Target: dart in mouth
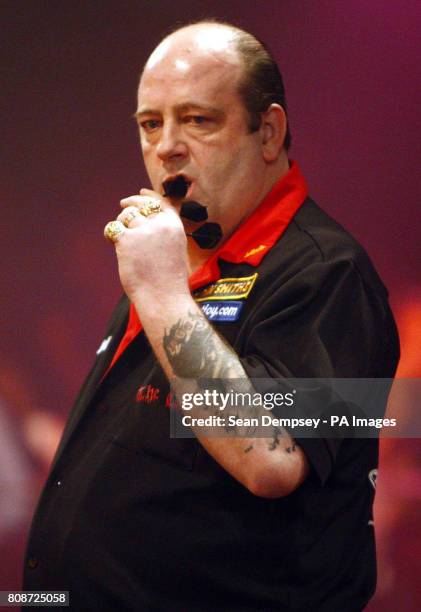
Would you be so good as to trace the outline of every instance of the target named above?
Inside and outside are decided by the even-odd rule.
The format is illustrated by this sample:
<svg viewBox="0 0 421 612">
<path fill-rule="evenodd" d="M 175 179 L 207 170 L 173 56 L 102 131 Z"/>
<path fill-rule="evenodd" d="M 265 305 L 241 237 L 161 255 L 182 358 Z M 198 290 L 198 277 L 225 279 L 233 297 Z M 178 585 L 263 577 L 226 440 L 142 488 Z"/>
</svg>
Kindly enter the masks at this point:
<svg viewBox="0 0 421 612">
<path fill-rule="evenodd" d="M 177 177 L 166 180 L 163 184 L 164 196 L 167 197 L 177 199 L 182 199 L 186 196 L 191 183 L 182 175 L 178 175 Z M 208 219 L 208 215 L 206 207 L 192 200 L 188 200 L 181 205 L 180 216 L 191 221 L 196 222 L 206 221 Z"/>
<path fill-rule="evenodd" d="M 172 198 L 181 199 L 185 197 L 189 188 L 191 184 L 184 176 L 179 175 L 173 179 L 169 179 L 163 183 L 164 192 L 164 196 Z"/>
<path fill-rule="evenodd" d="M 216 223 L 203 223 L 203 225 L 191 232 L 187 232 L 187 236 L 191 236 L 201 249 L 211 249 L 215 247 L 221 239 L 223 235 L 220 225 Z M 163 183 L 164 195 L 166 197 L 177 199 L 182 199 L 186 196 L 191 184 L 184 176 L 179 175 L 173 179 L 169 179 Z M 208 215 L 207 208 L 199 203 L 192 200 L 189 200 L 182 203 L 180 211 L 180 216 L 193 222 L 198 223 L 208 220 Z"/>
</svg>

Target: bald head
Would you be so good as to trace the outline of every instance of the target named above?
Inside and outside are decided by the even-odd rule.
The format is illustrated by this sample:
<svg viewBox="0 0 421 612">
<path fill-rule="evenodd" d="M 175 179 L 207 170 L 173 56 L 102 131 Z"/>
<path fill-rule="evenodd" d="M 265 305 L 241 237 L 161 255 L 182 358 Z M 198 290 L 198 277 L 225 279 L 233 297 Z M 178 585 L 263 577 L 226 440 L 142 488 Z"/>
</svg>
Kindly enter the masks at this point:
<svg viewBox="0 0 421 612">
<path fill-rule="evenodd" d="M 170 62 L 174 55 L 184 55 L 187 62 L 193 54 L 204 55 L 212 54 L 216 59 L 223 61 L 239 62 L 238 54 L 234 43 L 235 39 L 238 35 L 238 31 L 234 28 L 228 25 L 206 22 L 202 22 L 180 28 L 165 38 L 156 48 L 152 53 L 147 62 L 144 70 L 155 69 L 161 62 Z"/>
<path fill-rule="evenodd" d="M 185 85 L 188 81 L 192 96 L 197 84 L 204 79 L 211 80 L 212 78 L 221 83 L 223 79 L 238 84 L 238 90 L 244 72 L 243 65 L 235 46 L 233 29 L 219 24 L 201 23 L 184 27 L 167 36 L 153 51 L 144 68 L 140 85 L 140 92 L 153 81 L 155 88 L 161 79 L 161 86 L 169 87 L 168 75 L 171 75 L 171 85 L 178 87 L 181 93 Z"/>
</svg>

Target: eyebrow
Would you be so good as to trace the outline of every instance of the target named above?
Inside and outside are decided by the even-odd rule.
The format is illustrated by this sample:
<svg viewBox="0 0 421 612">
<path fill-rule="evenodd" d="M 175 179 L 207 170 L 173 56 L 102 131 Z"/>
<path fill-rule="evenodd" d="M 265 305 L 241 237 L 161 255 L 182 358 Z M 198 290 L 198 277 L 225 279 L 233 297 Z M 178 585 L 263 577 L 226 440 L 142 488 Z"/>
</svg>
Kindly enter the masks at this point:
<svg viewBox="0 0 421 612">
<path fill-rule="evenodd" d="M 179 112 L 184 112 L 188 110 L 195 109 L 200 110 L 211 113 L 215 115 L 220 116 L 224 114 L 224 113 L 221 109 L 204 104 L 196 102 L 187 102 L 175 106 L 175 110 Z M 138 120 L 138 119 L 148 115 L 161 115 L 160 111 L 151 108 L 147 108 L 140 111 L 136 111 L 132 116 L 133 119 Z"/>
</svg>

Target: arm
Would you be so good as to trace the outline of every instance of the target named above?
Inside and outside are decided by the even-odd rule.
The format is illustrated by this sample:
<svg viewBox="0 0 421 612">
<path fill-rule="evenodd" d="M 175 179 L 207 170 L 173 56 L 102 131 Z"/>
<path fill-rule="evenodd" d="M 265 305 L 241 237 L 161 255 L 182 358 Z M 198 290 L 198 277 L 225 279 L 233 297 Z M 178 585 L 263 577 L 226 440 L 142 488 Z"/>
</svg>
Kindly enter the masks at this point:
<svg viewBox="0 0 421 612">
<path fill-rule="evenodd" d="M 117 243 L 117 253 L 122 284 L 137 310 L 151 345 L 163 369 L 179 397 L 185 392 L 191 392 L 191 379 L 240 379 L 249 385 L 246 374 L 236 354 L 221 338 L 200 311 L 189 292 L 185 237 L 183 227 L 174 209 L 163 203 L 164 212 L 145 219 L 137 217 Z M 199 436 L 200 442 L 218 463 L 255 495 L 272 498 L 289 494 L 303 482 L 309 470 L 306 457 L 285 430 L 274 429 L 269 438 L 234 437 L 219 438 Z M 124 202 L 132 204 L 138 203 L 134 197 Z"/>
<path fill-rule="evenodd" d="M 165 320 L 155 312 L 156 297 L 148 303 L 147 295 L 135 302 L 150 342 L 163 368 L 176 391 L 177 397 L 181 398 L 183 392 L 191 392 L 191 381 L 185 378 L 230 379 L 231 387 L 241 386 L 241 391 L 251 390 L 251 385 L 237 355 L 232 350 L 211 326 L 198 308 L 190 295 L 179 296 L 175 304 L 166 303 L 161 295 L 160 304 L 164 304 Z M 283 496 L 290 493 L 302 483 L 308 472 L 306 456 L 284 429 L 273 428 L 269 438 L 252 438 L 245 435 L 230 437 L 206 437 L 197 432 L 200 442 L 219 464 L 254 494 L 269 498 Z M 208 416 L 197 407 L 191 416 Z"/>
</svg>

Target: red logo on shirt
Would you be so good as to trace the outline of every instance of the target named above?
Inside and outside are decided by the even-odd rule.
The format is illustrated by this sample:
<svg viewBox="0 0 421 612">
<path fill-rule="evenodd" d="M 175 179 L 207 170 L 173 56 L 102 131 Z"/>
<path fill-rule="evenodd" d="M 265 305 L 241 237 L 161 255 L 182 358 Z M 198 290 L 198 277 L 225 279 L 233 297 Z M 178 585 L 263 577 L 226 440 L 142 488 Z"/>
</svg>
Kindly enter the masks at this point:
<svg viewBox="0 0 421 612">
<path fill-rule="evenodd" d="M 159 399 L 160 389 L 149 384 L 148 385 L 140 387 L 137 392 L 136 397 L 137 402 L 142 403 L 151 404 Z"/>
<path fill-rule="evenodd" d="M 138 403 L 149 404 L 147 405 L 154 403 L 158 401 L 160 396 L 160 388 L 154 386 L 149 384 L 139 387 L 136 396 L 136 400 Z M 165 406 L 170 409 L 179 409 L 179 406 L 176 400 L 174 392 L 169 391 L 165 398 Z"/>
</svg>

